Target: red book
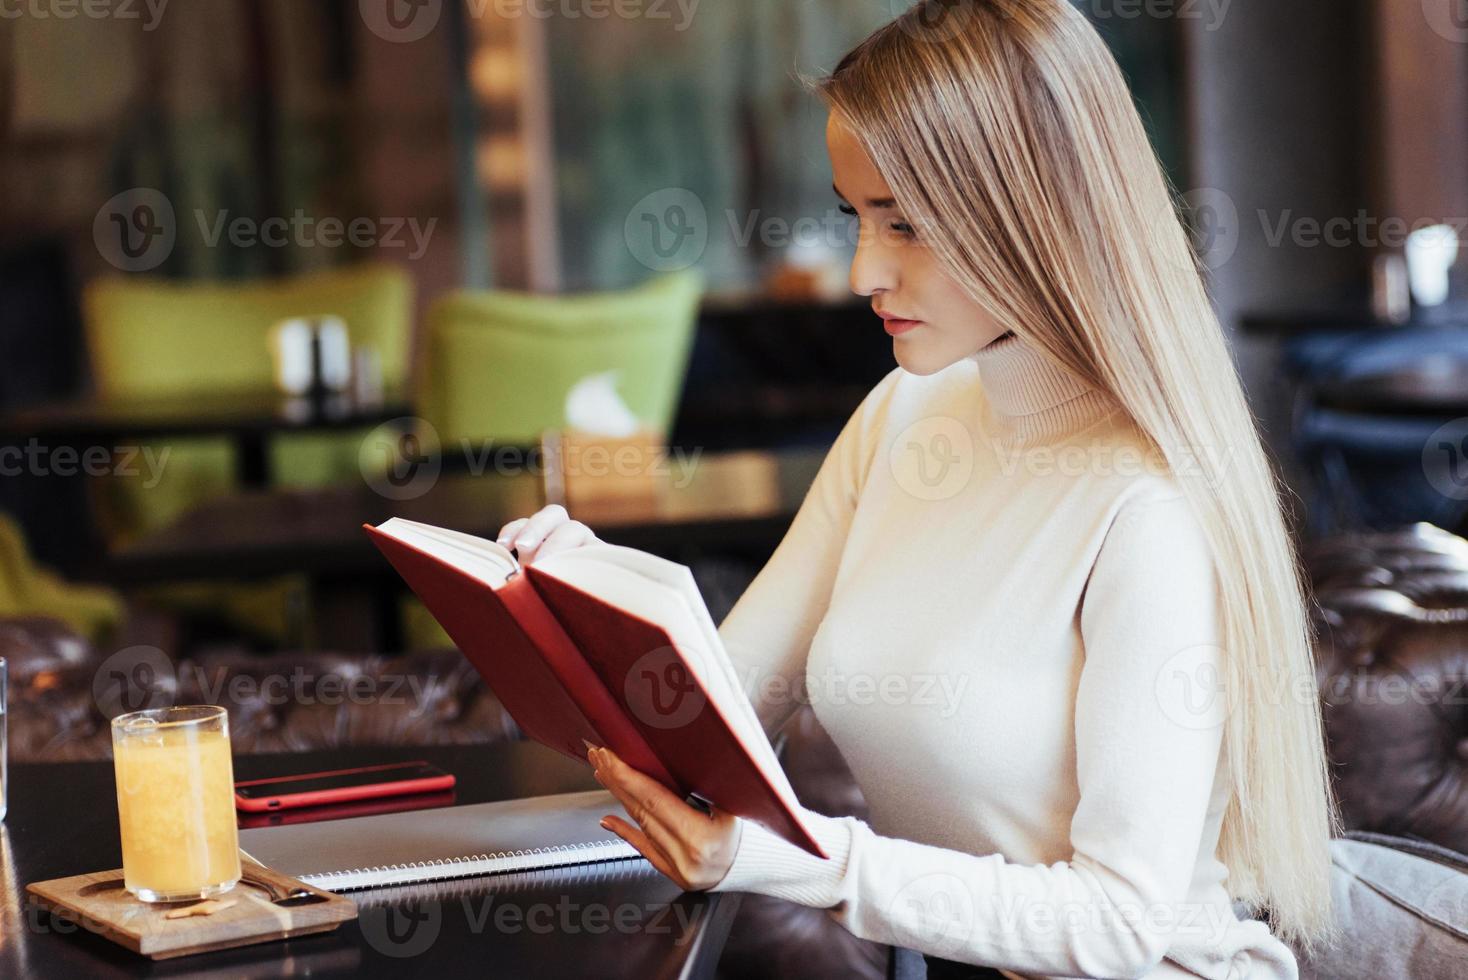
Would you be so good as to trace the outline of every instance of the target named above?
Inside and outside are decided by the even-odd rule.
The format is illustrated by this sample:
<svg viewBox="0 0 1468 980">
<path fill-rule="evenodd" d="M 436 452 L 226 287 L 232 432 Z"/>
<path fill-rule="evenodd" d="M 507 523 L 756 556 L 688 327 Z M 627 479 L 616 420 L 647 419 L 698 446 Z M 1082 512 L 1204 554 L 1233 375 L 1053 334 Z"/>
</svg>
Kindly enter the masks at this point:
<svg viewBox="0 0 1468 980">
<path fill-rule="evenodd" d="M 502 545 L 466 534 L 396 518 L 366 531 L 529 737 L 586 764 L 586 743 L 608 746 L 623 760 L 685 798 L 691 796 L 753 821 L 818 857 L 827 857 L 800 819 L 800 806 L 734 670 L 688 568 L 634 549 L 599 543 L 564 551 L 522 567 Z"/>
</svg>

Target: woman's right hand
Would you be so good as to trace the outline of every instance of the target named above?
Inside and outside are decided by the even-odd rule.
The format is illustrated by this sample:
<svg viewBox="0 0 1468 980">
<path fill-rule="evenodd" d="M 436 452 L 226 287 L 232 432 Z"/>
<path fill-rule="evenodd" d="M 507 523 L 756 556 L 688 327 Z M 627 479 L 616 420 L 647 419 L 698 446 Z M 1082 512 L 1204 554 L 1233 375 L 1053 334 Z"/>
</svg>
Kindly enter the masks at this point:
<svg viewBox="0 0 1468 980">
<path fill-rule="evenodd" d="M 601 542 L 587 525 L 570 519 L 567 510 L 560 504 L 550 504 L 529 517 L 512 520 L 503 526 L 496 539 L 501 546 L 516 550 L 520 565 L 528 565 L 537 559 L 554 553 L 589 544 Z"/>
</svg>

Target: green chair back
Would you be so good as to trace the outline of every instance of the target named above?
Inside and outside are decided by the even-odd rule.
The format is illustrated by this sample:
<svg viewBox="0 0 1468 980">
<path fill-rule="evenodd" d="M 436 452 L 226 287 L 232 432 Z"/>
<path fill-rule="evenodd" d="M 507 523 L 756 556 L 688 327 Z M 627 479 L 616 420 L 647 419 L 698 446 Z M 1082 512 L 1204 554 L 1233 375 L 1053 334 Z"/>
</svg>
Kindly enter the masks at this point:
<svg viewBox="0 0 1468 980">
<path fill-rule="evenodd" d="M 83 296 L 87 339 L 98 392 L 105 396 L 170 396 L 269 387 L 274 376 L 268 341 L 270 328 L 285 318 L 336 314 L 345 320 L 353 343 L 374 346 L 380 355 L 385 383 L 401 383 L 407 375 L 412 286 L 408 275 L 395 265 L 370 264 L 356 267 L 311 273 L 285 280 L 242 284 L 188 283 L 133 277 L 104 279 L 89 284 Z"/>
<path fill-rule="evenodd" d="M 671 428 L 686 373 L 704 280 L 695 272 L 665 275 L 631 290 L 564 296 L 546 296 L 502 291 L 454 293 L 435 303 L 427 314 L 427 360 L 420 414 L 433 425 L 446 448 L 463 440 L 533 446 L 543 430 L 565 425 L 565 397 L 572 386 L 587 375 L 617 369 L 617 390 L 633 413 L 645 424 L 666 435 Z"/>
</svg>

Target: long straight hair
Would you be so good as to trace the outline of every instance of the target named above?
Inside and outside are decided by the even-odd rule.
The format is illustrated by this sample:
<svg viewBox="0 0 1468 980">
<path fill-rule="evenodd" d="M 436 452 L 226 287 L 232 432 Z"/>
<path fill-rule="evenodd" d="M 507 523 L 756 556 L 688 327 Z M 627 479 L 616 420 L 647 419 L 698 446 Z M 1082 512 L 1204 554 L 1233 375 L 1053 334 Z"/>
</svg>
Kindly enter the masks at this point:
<svg viewBox="0 0 1468 980">
<path fill-rule="evenodd" d="M 888 183 L 905 218 L 956 280 L 1006 328 L 1084 380 L 1114 396 L 1178 479 L 1207 535 L 1220 582 L 1227 708 L 1224 739 L 1233 786 L 1219 841 L 1230 894 L 1268 915 L 1278 935 L 1307 949 L 1331 934 L 1329 839 L 1338 829 L 1328 781 L 1301 571 L 1287 530 L 1276 483 L 1172 193 L 1116 62 L 1091 25 L 1064 0 L 924 0 L 855 47 L 831 75 L 810 84 L 853 132 Z M 1223 449 L 1228 464 L 1219 472 L 1199 475 L 1192 461 Z"/>
</svg>

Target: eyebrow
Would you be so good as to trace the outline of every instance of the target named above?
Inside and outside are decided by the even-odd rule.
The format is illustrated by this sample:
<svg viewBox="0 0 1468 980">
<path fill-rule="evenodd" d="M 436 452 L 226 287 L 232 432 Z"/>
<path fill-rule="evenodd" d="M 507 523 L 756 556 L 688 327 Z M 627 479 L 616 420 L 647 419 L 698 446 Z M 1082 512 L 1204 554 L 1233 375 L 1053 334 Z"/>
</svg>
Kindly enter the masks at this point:
<svg viewBox="0 0 1468 980">
<path fill-rule="evenodd" d="M 870 207 L 877 209 L 890 209 L 896 206 L 895 198 L 886 197 L 884 198 L 869 198 L 866 203 Z M 832 188 L 833 192 L 844 202 L 850 203 L 848 198 L 841 192 L 837 186 L 833 183 Z"/>
</svg>

